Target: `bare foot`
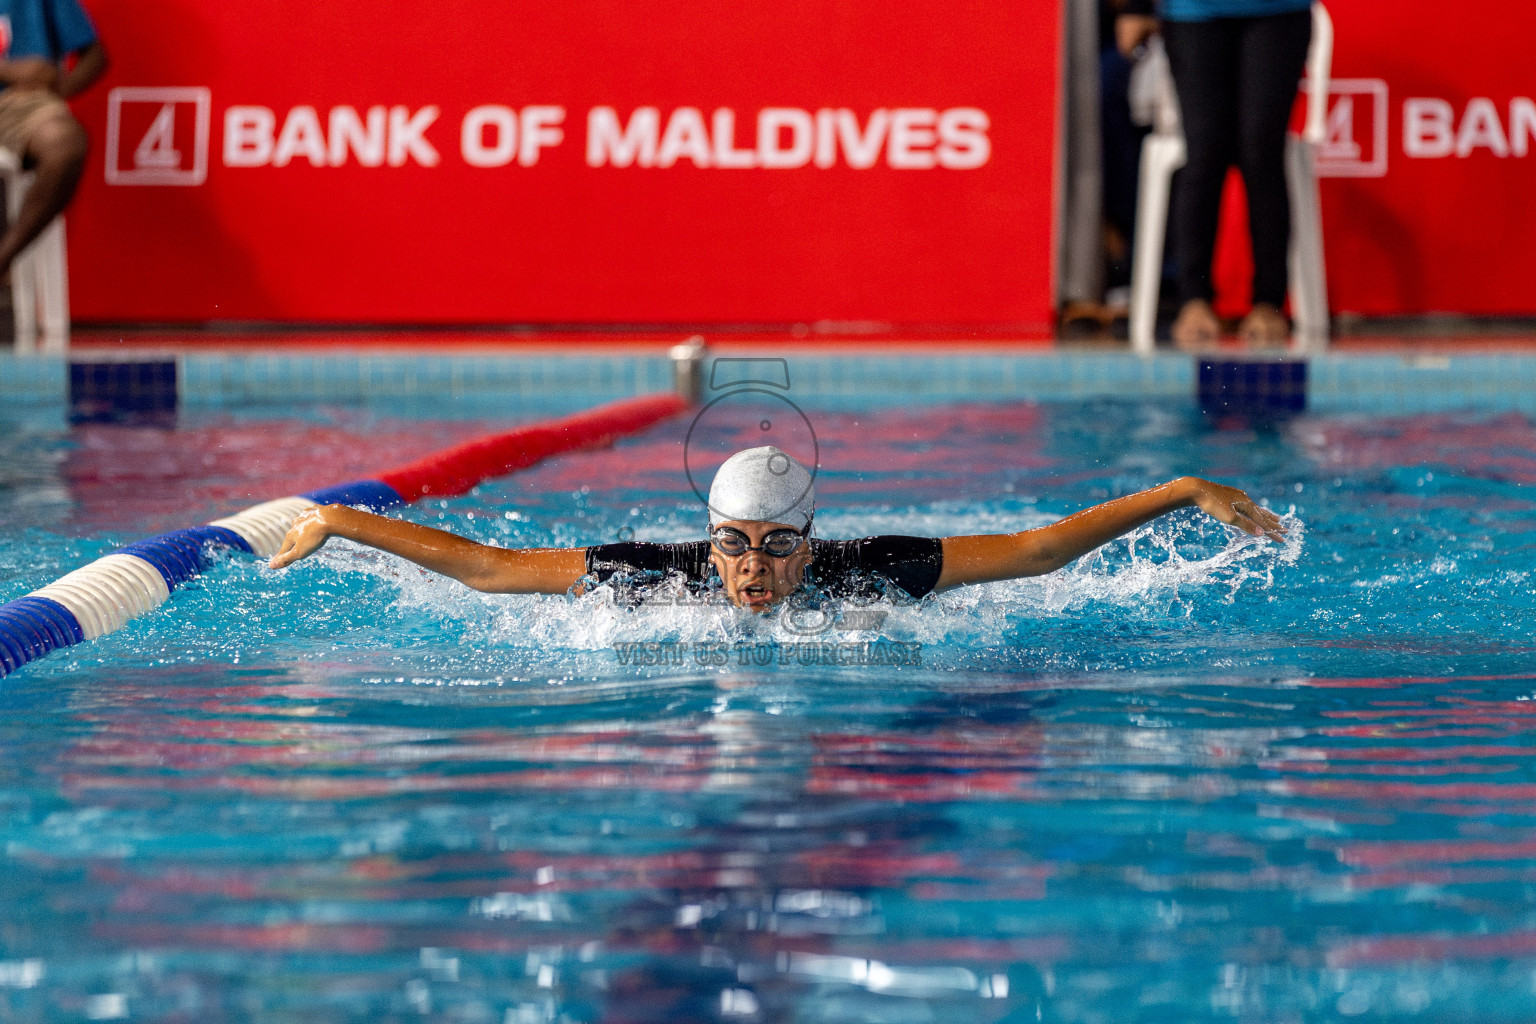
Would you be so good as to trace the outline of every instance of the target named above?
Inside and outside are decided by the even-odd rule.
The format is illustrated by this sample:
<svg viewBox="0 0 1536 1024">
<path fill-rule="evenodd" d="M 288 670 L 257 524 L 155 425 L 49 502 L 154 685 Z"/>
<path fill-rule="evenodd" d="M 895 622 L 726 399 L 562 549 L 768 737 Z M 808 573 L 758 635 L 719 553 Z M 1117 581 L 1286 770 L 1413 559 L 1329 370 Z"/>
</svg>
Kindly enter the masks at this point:
<svg viewBox="0 0 1536 1024">
<path fill-rule="evenodd" d="M 1255 347 L 1283 347 L 1290 338 L 1290 325 L 1285 316 L 1273 305 L 1261 302 L 1256 304 L 1238 327 L 1238 337 L 1244 342 Z"/>
<path fill-rule="evenodd" d="M 1172 328 L 1173 340 L 1180 349 L 1197 350 L 1213 346 L 1219 341 L 1220 323 L 1209 303 L 1199 299 L 1193 299 L 1184 303 Z"/>
</svg>

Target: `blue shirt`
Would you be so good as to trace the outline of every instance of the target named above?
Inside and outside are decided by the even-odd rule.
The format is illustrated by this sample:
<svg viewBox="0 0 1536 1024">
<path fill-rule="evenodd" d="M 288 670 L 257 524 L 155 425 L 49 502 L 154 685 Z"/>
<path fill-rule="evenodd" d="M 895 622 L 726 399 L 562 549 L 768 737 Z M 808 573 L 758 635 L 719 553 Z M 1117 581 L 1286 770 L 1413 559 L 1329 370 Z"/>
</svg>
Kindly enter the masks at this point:
<svg viewBox="0 0 1536 1024">
<path fill-rule="evenodd" d="M 1311 8 L 1311 0 L 1162 0 L 1159 5 L 1161 16 L 1170 21 L 1195 22 L 1232 17 L 1256 17 L 1288 13 Z"/>
<path fill-rule="evenodd" d="M 76 0 L 0 0 L 0 43 L 4 44 L 4 57 L 8 59 L 39 58 L 56 61 L 95 42 L 98 37 L 94 25 Z"/>
</svg>

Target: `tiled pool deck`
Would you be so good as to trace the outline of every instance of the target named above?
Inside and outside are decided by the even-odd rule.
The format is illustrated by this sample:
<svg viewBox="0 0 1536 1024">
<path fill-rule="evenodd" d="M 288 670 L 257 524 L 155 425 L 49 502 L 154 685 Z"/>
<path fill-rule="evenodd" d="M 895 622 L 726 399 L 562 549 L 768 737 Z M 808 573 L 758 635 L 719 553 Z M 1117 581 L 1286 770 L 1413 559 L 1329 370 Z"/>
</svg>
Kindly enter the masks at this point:
<svg viewBox="0 0 1536 1024">
<path fill-rule="evenodd" d="M 672 368 L 663 347 L 602 349 L 574 348 L 568 354 L 511 350 L 426 352 L 401 348 L 347 351 L 333 347 L 314 354 L 285 350 L 110 353 L 110 361 L 130 359 L 175 363 L 176 404 L 188 409 L 300 403 L 365 403 L 452 398 L 609 399 L 671 388 Z M 802 347 L 733 347 L 710 354 L 730 356 L 783 356 L 789 361 L 796 398 L 840 401 L 896 398 L 921 403 L 997 399 L 1056 401 L 1106 397 L 1193 400 L 1200 380 L 1199 357 L 1166 352 L 1145 359 L 1120 351 L 1035 347 L 972 350 L 888 349 L 872 344 L 853 350 L 818 351 Z M 1420 345 L 1399 350 L 1334 351 L 1306 359 L 1305 407 L 1320 412 L 1416 413 L 1461 410 L 1536 412 L 1536 345 L 1451 352 Z M 15 404 L 64 404 L 70 397 L 70 362 L 102 362 L 103 351 L 81 347 L 68 358 L 0 356 L 0 401 Z M 1241 362 L 1245 356 L 1224 353 L 1213 358 Z"/>
</svg>

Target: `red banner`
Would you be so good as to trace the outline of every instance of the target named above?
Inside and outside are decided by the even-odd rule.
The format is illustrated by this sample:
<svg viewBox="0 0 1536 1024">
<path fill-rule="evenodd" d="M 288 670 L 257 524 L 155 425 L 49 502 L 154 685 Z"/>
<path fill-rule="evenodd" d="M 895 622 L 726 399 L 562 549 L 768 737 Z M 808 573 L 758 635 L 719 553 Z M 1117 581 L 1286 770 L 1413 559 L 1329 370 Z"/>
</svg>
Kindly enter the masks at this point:
<svg viewBox="0 0 1536 1024">
<path fill-rule="evenodd" d="M 811 0 L 726 8 L 698 1 L 567 0 L 563 3 L 247 0 L 201 3 L 87 0 L 114 61 L 109 76 L 75 104 L 96 148 L 69 222 L 72 299 L 76 319 L 143 321 L 257 320 L 446 323 L 877 322 L 895 324 L 1046 324 L 1051 316 L 1053 178 L 1060 52 L 1057 5 L 941 0 L 909 5 Z"/>
<path fill-rule="evenodd" d="M 1529 41 L 1536 32 L 1536 7 L 1504 0 L 1470 0 L 1455 4 L 1418 0 L 1385 5 L 1371 0 L 1327 0 L 1337 29 L 1328 140 L 1319 157 L 1331 305 L 1335 311 L 1386 314 L 1450 311 L 1474 314 L 1536 314 L 1536 247 L 1536 209 L 1529 200 L 1536 163 L 1536 88 L 1527 69 Z"/>
</svg>

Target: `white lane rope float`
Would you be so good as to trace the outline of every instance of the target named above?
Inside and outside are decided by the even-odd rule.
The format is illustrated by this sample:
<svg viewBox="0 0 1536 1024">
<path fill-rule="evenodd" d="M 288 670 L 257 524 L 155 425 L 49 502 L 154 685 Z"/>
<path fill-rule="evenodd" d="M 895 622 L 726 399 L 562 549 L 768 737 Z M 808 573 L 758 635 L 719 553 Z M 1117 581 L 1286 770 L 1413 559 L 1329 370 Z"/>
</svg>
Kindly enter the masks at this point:
<svg viewBox="0 0 1536 1024">
<path fill-rule="evenodd" d="M 659 394 L 613 403 L 564 418 L 533 424 L 459 445 L 368 480 L 356 481 L 265 502 L 204 525 L 176 530 L 130 544 L 69 573 L 50 584 L 0 606 L 0 678 L 57 649 L 98 638 L 165 604 L 177 586 L 195 577 L 210 565 L 214 548 L 227 548 L 267 559 L 276 554 L 293 519 L 303 510 L 325 504 L 343 504 L 380 511 L 431 496 L 440 498 L 462 494 L 484 480 L 525 468 L 557 453 L 609 444 L 618 438 L 641 431 L 688 408 L 688 402 L 674 394 Z"/>
</svg>

